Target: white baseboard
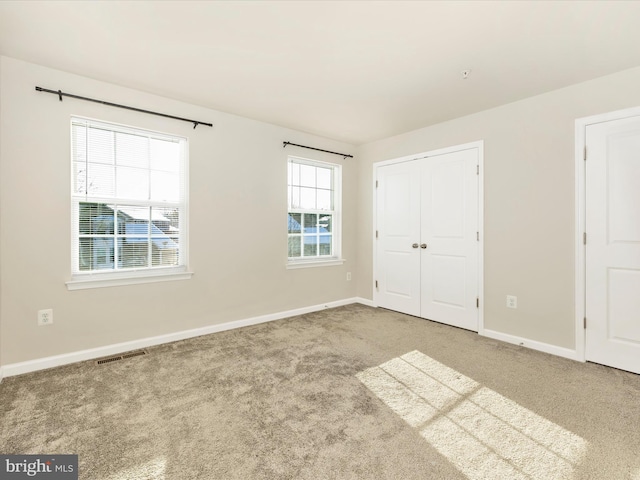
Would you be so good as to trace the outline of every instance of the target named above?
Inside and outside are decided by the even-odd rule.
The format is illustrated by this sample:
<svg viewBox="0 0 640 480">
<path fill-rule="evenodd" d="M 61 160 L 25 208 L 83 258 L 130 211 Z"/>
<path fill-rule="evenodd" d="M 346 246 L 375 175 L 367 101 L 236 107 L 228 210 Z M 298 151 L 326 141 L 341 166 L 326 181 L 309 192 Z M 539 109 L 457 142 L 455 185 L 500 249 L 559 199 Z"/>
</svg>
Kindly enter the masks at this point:
<svg viewBox="0 0 640 480">
<path fill-rule="evenodd" d="M 129 351 L 200 336 L 296 316 L 355 303 L 362 303 L 366 305 L 367 300 L 354 297 L 346 299 L 280 312 L 188 330 L 100 347 L 11 364 L 4 365 L 0 370 L 0 380 L 3 376 L 8 377 L 78 362 L 117 354 Z"/>
<path fill-rule="evenodd" d="M 354 300 L 354 303 L 358 303 L 371 307 L 376 307 L 376 306 L 372 300 L 367 299 L 360 297 L 356 297 L 352 300 Z"/>
<path fill-rule="evenodd" d="M 0 383 L 1 383 L 4 377 L 3 371 L 3 367 L 0 367 Z"/>
<path fill-rule="evenodd" d="M 549 344 L 507 334 L 495 331 L 484 329 L 481 335 L 494 339 L 521 346 L 562 357 L 574 360 L 580 361 L 576 350 L 570 349 Z"/>
</svg>

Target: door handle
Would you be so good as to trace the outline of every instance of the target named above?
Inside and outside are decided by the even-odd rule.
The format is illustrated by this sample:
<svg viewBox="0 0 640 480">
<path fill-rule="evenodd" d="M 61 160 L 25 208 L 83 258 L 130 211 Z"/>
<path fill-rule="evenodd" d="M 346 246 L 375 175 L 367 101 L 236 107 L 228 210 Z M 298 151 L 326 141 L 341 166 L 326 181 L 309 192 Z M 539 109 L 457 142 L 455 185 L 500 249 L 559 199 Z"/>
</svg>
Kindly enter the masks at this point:
<svg viewBox="0 0 640 480">
<path fill-rule="evenodd" d="M 419 246 L 423 249 L 426 249 L 427 248 L 427 244 L 425 243 L 423 243 Z"/>
<path fill-rule="evenodd" d="M 419 247 L 418 243 L 414 243 L 413 245 L 412 243 L 412 248 L 417 248 Z"/>
</svg>

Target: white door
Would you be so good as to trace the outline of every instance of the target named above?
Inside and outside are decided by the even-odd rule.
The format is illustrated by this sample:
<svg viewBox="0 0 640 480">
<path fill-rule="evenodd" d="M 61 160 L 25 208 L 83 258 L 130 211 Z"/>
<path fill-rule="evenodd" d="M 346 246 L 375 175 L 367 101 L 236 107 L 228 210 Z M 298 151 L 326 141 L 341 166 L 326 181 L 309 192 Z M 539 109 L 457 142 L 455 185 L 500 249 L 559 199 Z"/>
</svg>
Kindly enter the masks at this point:
<svg viewBox="0 0 640 480">
<path fill-rule="evenodd" d="M 445 154 L 378 167 L 377 172 L 378 187 L 376 197 L 377 232 L 376 247 L 376 302 L 379 306 L 459 327 L 478 331 L 478 310 L 477 306 L 479 249 L 477 240 L 478 220 L 478 147 Z"/>
<path fill-rule="evenodd" d="M 428 158 L 422 167 L 421 196 L 421 248 L 421 274 L 422 283 L 421 294 L 421 317 L 474 331 L 478 331 L 478 309 L 477 305 L 478 287 L 478 177 L 477 173 L 478 149 L 469 149 Z"/>
<path fill-rule="evenodd" d="M 420 164 L 416 161 L 411 161 L 377 168 L 378 185 L 376 199 L 377 228 L 376 251 L 376 268 L 379 273 L 376 276 L 376 299 L 379 306 L 420 317 L 420 251 L 418 247 L 420 239 Z"/>
<path fill-rule="evenodd" d="M 587 234 L 586 257 L 586 359 L 640 374 L 640 116 L 586 126 L 586 144 L 588 155 L 586 163 L 586 226 Z"/>
</svg>

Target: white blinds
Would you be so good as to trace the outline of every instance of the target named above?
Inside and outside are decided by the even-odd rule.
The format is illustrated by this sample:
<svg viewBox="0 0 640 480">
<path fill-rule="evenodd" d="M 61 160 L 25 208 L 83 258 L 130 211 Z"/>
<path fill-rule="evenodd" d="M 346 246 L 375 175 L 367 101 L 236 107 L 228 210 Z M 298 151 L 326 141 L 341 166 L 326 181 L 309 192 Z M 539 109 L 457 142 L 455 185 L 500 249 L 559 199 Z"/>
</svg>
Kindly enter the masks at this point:
<svg viewBox="0 0 640 480">
<path fill-rule="evenodd" d="M 162 136 L 150 132 L 136 131 L 113 125 L 74 119 L 72 123 L 73 195 L 87 198 L 142 200 L 179 203 L 184 195 L 183 179 L 184 171 L 184 152 L 186 140 L 181 138 Z"/>
<path fill-rule="evenodd" d="M 185 264 L 186 222 L 186 139 L 127 127 L 77 118 L 72 118 L 72 192 L 74 223 L 74 260 L 73 269 L 75 273 L 97 271 L 177 266 Z"/>
</svg>

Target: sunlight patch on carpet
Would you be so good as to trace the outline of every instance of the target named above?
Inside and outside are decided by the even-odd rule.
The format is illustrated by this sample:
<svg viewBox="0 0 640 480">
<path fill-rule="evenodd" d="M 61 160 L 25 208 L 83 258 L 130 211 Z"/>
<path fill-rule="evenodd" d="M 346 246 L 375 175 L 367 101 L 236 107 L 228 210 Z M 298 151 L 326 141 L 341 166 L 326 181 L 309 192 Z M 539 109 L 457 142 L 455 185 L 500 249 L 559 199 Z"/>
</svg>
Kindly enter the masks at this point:
<svg viewBox="0 0 640 480">
<path fill-rule="evenodd" d="M 146 463 L 139 465 L 133 467 L 119 472 L 113 475 L 109 476 L 107 480 L 165 480 L 166 460 L 163 458 L 159 457 L 153 459 Z"/>
<path fill-rule="evenodd" d="M 522 479 L 541 478 L 557 480 L 571 477 L 575 467 L 583 460 L 588 443 L 580 437 L 456 371 L 418 351 L 414 351 L 357 374 L 357 378 L 408 424 L 418 429 L 422 437 L 469 479 L 499 478 Z"/>
</svg>

